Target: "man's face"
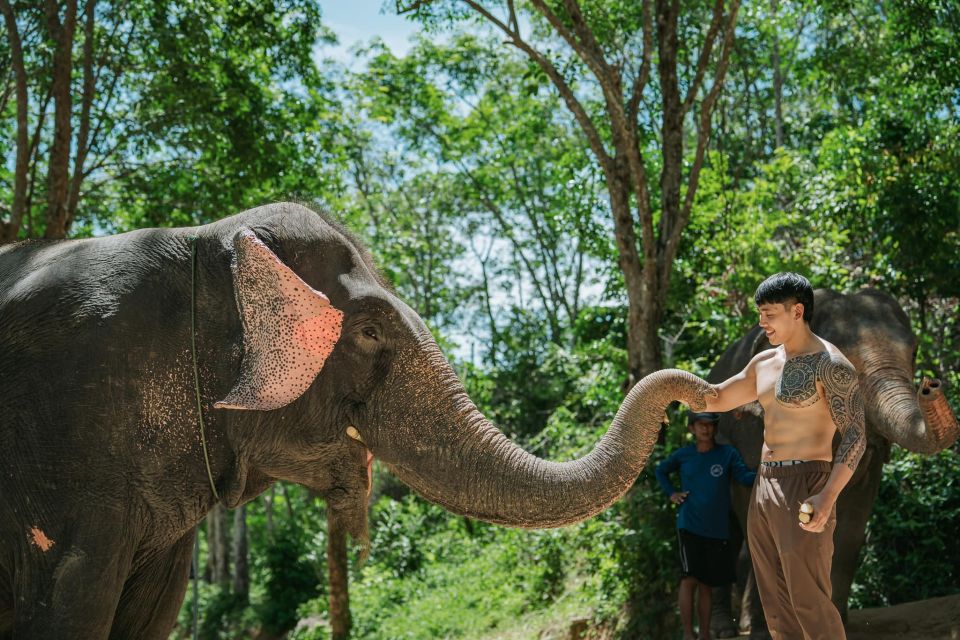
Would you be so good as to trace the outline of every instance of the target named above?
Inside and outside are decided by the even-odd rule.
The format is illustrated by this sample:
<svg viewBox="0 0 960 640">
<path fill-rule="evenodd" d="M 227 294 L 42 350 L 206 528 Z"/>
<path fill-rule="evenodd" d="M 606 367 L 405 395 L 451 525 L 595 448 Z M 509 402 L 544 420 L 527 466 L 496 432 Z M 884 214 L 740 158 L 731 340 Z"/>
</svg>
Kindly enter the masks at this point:
<svg viewBox="0 0 960 640">
<path fill-rule="evenodd" d="M 693 433 L 696 441 L 699 442 L 713 442 L 716 432 L 716 423 L 706 420 L 696 420 L 690 427 L 691 432 Z"/>
<path fill-rule="evenodd" d="M 772 345 L 780 345 L 787 341 L 803 322 L 803 305 L 798 303 L 764 303 L 758 306 L 759 318 L 758 322 Z"/>
</svg>

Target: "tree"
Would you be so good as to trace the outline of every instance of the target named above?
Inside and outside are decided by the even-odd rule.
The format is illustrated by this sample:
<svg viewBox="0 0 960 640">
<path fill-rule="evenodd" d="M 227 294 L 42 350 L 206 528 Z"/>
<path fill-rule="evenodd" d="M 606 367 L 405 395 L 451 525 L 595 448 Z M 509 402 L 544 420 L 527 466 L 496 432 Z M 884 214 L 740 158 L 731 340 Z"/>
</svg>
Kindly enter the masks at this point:
<svg viewBox="0 0 960 640">
<path fill-rule="evenodd" d="M 349 637 L 352 624 L 349 603 L 349 568 L 347 552 L 347 533 L 340 518 L 335 511 L 327 508 L 327 563 L 329 586 L 329 605 L 331 636 L 333 640 L 344 640 Z"/>
<path fill-rule="evenodd" d="M 43 7 L 47 25 L 48 38 L 54 43 L 51 92 L 54 102 L 54 128 L 48 166 L 47 208 L 45 237 L 52 239 L 65 237 L 69 215 L 67 204 L 70 190 L 69 177 L 70 150 L 72 143 L 72 93 L 71 88 L 74 33 L 76 28 L 77 0 L 67 0 L 62 21 L 59 15 L 60 11 L 59 3 L 54 0 L 46 0 Z M 94 0 L 87 0 L 88 33 L 92 34 Z M 78 140 L 79 149 L 85 154 L 85 141 Z M 92 43 L 85 44 L 85 52 L 92 52 Z M 89 115 L 89 107 L 84 110 Z"/>
<path fill-rule="evenodd" d="M 494 296 L 508 299 L 508 304 L 543 319 L 548 340 L 568 347 L 575 334 L 569 330 L 581 309 L 583 289 L 599 279 L 598 252 L 606 258 L 605 230 L 595 214 L 606 206 L 598 196 L 601 179 L 590 161 L 582 134 L 563 117 L 561 101 L 546 88 L 547 80 L 522 54 L 493 55 L 491 42 L 460 33 L 441 45 L 423 38 L 401 59 L 377 43 L 370 47 L 367 69 L 355 79 L 364 118 L 369 122 L 383 122 L 395 144 L 392 156 L 364 163 L 366 175 L 375 175 L 390 166 L 395 197 L 379 196 L 377 200 L 389 202 L 390 220 L 395 234 L 399 212 L 408 212 L 429 227 L 439 227 L 440 242 L 431 242 L 438 259 L 456 258 L 441 250 L 457 243 L 479 269 L 461 276 L 476 293 L 474 310 L 488 329 L 488 356 L 493 363 L 508 346 L 504 339 L 510 328 L 493 314 Z M 371 243 L 378 248 L 389 242 L 389 234 L 378 234 Z M 423 193 L 432 193 L 433 206 L 422 212 Z M 368 186 L 361 201 L 369 202 Z M 442 217 L 442 227 L 431 222 Z M 421 276 L 435 270 L 420 269 Z"/>
<path fill-rule="evenodd" d="M 232 582 L 232 591 L 244 604 L 249 600 L 250 580 L 248 549 L 247 516 L 246 505 L 240 505 L 234 509 L 233 538 L 233 550 L 234 568 Z"/>
<path fill-rule="evenodd" d="M 226 507 L 221 503 L 217 503 L 208 514 L 206 519 L 208 524 L 207 535 L 208 552 L 207 561 L 207 582 L 227 588 L 231 582 L 230 561 L 230 550 L 229 527 Z"/>
<path fill-rule="evenodd" d="M 9 58 L 16 91 L 16 143 L 5 147 L 1 178 L 12 165 L 13 179 L 0 181 L 0 201 L 12 203 L 0 212 L 0 242 L 39 236 L 54 238 L 90 234 L 94 229 L 125 230 L 141 226 L 196 223 L 269 200 L 301 195 L 313 199 L 337 183 L 337 175 L 320 171 L 328 145 L 323 122 L 334 105 L 326 96 L 327 82 L 311 60 L 315 42 L 333 37 L 321 24 L 319 8 L 314 0 L 287 0 L 266 4 L 252 1 L 201 0 L 187 5 L 139 0 L 18 0 L 3 0 L 2 11 L 7 35 L 0 48 Z M 0 110 L 0 131 L 11 130 L 12 112 Z"/>
<path fill-rule="evenodd" d="M 16 153 L 14 185 L 12 203 L 8 221 L 0 220 L 0 245 L 15 240 L 26 209 L 27 184 L 30 152 L 28 138 L 28 86 L 21 39 L 15 15 L 9 0 L 0 0 L 0 10 L 3 14 L 10 50 L 10 60 L 15 79 L 16 105 Z"/>
<path fill-rule="evenodd" d="M 514 0 L 507 1 L 505 16 L 478 0 L 422 0 L 397 6 L 401 12 L 414 12 L 427 26 L 476 16 L 505 35 L 509 44 L 524 52 L 551 81 L 582 130 L 602 172 L 609 195 L 620 269 L 623 273 L 628 299 L 628 348 L 630 376 L 634 380 L 660 367 L 659 325 L 663 317 L 673 261 L 690 214 L 709 139 L 712 112 L 723 83 L 732 45 L 739 0 L 713 2 L 708 20 L 702 20 L 701 7 L 687 6 L 681 16 L 679 0 L 647 0 L 641 3 L 597 2 L 582 7 L 576 0 L 557 1 L 531 0 L 518 9 Z M 657 92 L 648 83 L 655 74 L 658 82 L 660 110 L 643 114 L 644 99 Z M 693 158 L 684 157 L 687 118 L 693 120 L 696 140 Z M 714 65 L 713 82 L 701 97 L 710 65 Z M 648 177 L 659 163 L 659 190 Z M 521 17 L 531 22 L 530 37 L 522 34 Z M 562 42 L 575 60 L 554 52 Z M 657 64 L 652 68 L 656 46 Z M 682 64 L 693 57 L 696 63 Z M 600 95 L 589 94 L 588 86 Z"/>
</svg>

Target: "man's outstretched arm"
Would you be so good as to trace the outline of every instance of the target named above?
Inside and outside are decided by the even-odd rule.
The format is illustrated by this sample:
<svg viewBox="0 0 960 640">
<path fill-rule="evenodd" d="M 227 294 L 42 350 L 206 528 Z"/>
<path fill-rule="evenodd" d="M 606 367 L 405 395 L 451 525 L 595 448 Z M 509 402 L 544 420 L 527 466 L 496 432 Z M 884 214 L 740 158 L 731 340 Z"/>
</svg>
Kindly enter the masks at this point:
<svg viewBox="0 0 960 640">
<path fill-rule="evenodd" d="M 772 355 L 772 351 L 765 351 L 754 357 L 742 371 L 721 383 L 712 386 L 717 393 L 715 397 L 706 397 L 706 410 L 712 412 L 725 412 L 758 400 L 756 374 L 756 366 L 757 362 Z"/>
</svg>

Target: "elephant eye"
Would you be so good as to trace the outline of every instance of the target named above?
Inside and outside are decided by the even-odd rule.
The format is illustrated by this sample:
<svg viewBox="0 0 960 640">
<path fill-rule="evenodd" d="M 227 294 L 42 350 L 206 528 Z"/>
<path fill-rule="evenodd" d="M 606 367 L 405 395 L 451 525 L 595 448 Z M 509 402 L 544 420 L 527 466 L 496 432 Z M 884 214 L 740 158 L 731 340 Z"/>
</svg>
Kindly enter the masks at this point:
<svg viewBox="0 0 960 640">
<path fill-rule="evenodd" d="M 378 340 L 378 336 L 376 330 L 372 327 L 367 327 L 363 329 L 363 334 L 367 337 L 373 340 Z"/>
</svg>

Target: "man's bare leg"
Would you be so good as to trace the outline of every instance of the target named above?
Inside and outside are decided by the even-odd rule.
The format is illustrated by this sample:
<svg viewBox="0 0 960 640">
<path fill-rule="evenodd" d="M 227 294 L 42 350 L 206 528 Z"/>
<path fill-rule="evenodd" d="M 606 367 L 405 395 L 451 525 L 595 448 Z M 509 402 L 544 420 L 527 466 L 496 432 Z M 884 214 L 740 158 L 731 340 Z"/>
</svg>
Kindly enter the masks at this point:
<svg viewBox="0 0 960 640">
<path fill-rule="evenodd" d="M 710 625 L 712 601 L 712 594 L 711 587 L 703 583 L 699 583 L 698 592 L 698 601 L 697 605 L 699 624 L 699 640 L 710 640 Z"/>
<path fill-rule="evenodd" d="M 699 582 L 694 577 L 685 577 L 681 579 L 678 598 L 681 622 L 684 632 L 684 640 L 695 640 L 696 637 L 693 630 L 693 605 L 694 593 Z"/>
</svg>

